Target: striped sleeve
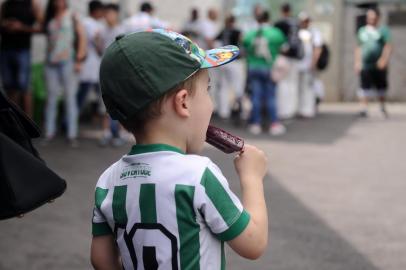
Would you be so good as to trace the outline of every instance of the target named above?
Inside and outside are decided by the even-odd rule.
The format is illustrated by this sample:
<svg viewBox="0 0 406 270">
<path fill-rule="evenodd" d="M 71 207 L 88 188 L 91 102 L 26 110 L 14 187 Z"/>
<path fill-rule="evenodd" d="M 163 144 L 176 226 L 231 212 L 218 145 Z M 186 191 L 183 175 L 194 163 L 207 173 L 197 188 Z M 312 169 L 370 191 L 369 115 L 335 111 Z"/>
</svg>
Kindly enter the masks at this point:
<svg viewBox="0 0 406 270">
<path fill-rule="evenodd" d="M 227 181 L 216 164 L 210 163 L 205 170 L 202 176 L 200 183 L 203 189 L 200 210 L 205 221 L 213 233 L 222 241 L 228 241 L 233 239 L 242 233 L 248 224 L 250 219 L 249 214 L 244 210 L 240 201 L 234 193 L 230 189 Z"/>
<path fill-rule="evenodd" d="M 95 236 L 99 236 L 112 234 L 112 230 L 108 224 L 106 219 L 101 210 L 101 206 L 103 202 L 107 196 L 108 192 L 108 189 L 104 189 L 99 187 L 96 187 L 95 196 L 95 205 L 93 210 L 92 227 L 92 235 Z"/>
</svg>

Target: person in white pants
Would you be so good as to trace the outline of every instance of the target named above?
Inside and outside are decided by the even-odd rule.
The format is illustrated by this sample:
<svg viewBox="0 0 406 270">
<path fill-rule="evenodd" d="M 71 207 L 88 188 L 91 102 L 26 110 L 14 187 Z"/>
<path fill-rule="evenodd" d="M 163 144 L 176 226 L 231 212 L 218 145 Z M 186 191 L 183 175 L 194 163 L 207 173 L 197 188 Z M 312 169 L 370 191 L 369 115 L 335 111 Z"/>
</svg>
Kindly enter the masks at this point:
<svg viewBox="0 0 406 270">
<path fill-rule="evenodd" d="M 314 117 L 316 112 L 316 102 L 315 79 L 316 81 L 315 73 L 317 60 L 322 44 L 321 34 L 316 28 L 310 28 L 311 17 L 306 13 L 302 11 L 299 15 L 300 25 L 301 28 L 299 32 L 299 36 L 303 43 L 304 55 L 299 64 L 298 93 L 298 101 L 297 114 L 299 117 L 310 118 Z"/>
<path fill-rule="evenodd" d="M 231 109 L 231 105 L 235 102 L 241 99 L 244 93 L 245 81 L 246 74 L 243 61 L 240 59 L 221 67 L 217 74 L 217 87 L 213 88 L 213 95 L 215 103 L 215 109 L 221 119 L 227 119 L 230 117 Z M 234 45 L 240 47 L 241 39 L 241 31 L 235 27 L 235 17 L 231 15 L 226 17 L 225 22 L 225 26 L 215 40 L 221 42 L 221 45 Z"/>
</svg>

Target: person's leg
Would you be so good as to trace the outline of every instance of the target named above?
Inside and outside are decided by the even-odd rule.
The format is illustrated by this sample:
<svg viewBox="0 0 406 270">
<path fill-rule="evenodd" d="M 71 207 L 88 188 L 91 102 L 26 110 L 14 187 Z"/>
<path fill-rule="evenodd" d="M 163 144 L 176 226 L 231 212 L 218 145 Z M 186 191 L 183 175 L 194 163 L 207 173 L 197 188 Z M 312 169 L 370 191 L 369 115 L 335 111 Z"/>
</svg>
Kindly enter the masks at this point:
<svg viewBox="0 0 406 270">
<path fill-rule="evenodd" d="M 303 71 L 299 71 L 297 83 L 298 94 L 297 107 L 297 116 L 300 117 L 302 116 L 303 101 L 304 83 L 304 73 Z"/>
<path fill-rule="evenodd" d="M 376 75 L 376 80 L 375 82 L 377 90 L 377 93 L 381 108 L 381 111 L 386 119 L 389 117 L 386 106 L 386 94 L 388 86 L 387 75 L 387 70 L 377 70 Z"/>
<path fill-rule="evenodd" d="M 315 113 L 315 92 L 313 88 L 313 75 L 311 71 L 310 70 L 302 73 L 301 98 L 301 105 L 299 111 L 299 115 L 306 118 L 310 118 L 314 117 Z"/>
<path fill-rule="evenodd" d="M 77 144 L 72 141 L 76 140 L 78 132 L 78 110 L 76 97 L 77 85 L 72 62 L 66 62 L 61 67 L 61 76 L 62 74 L 61 80 L 63 85 L 64 91 L 64 96 L 66 115 L 66 120 L 68 124 L 68 132 L 67 137 L 72 143 L 72 147 L 74 143 Z"/>
<path fill-rule="evenodd" d="M 368 70 L 361 70 L 360 77 L 360 85 L 361 87 L 358 92 L 358 96 L 361 108 L 360 113 L 359 111 L 359 116 L 363 117 L 367 117 L 368 113 L 368 98 L 371 94 L 372 90 L 372 83 L 371 81 L 372 79 L 370 75 L 370 71 Z"/>
<path fill-rule="evenodd" d="M 1 50 L 0 60 L 1 76 L 4 89 L 7 94 L 8 98 L 9 98 L 15 103 L 19 106 L 19 94 L 16 88 L 17 87 L 16 82 L 16 77 L 17 67 L 15 59 L 15 55 L 16 55 L 14 50 Z"/>
<path fill-rule="evenodd" d="M 47 65 L 45 68 L 46 85 L 47 95 L 47 99 L 45 113 L 45 135 L 46 139 L 51 139 L 55 136 L 56 130 L 56 126 L 57 104 L 57 100 L 59 95 L 60 89 L 59 77 L 58 72 L 58 66 L 53 66 Z"/>
<path fill-rule="evenodd" d="M 79 85 L 77 93 L 77 105 L 79 112 L 81 112 L 83 108 L 91 83 L 81 81 L 79 84 Z"/>
<path fill-rule="evenodd" d="M 286 132 L 286 128 L 281 124 L 278 116 L 277 103 L 277 98 L 276 94 L 277 88 L 276 84 L 272 80 L 269 76 L 269 72 L 265 73 L 264 74 L 264 84 L 265 82 L 264 89 L 265 89 L 264 94 L 265 94 L 264 98 L 265 102 L 266 100 L 267 112 L 269 116 L 271 125 L 270 124 L 269 133 L 272 135 L 276 136 L 284 134 Z"/>
<path fill-rule="evenodd" d="M 214 105 L 214 113 L 217 114 L 219 113 L 220 106 L 219 101 L 220 81 L 221 79 L 222 73 L 217 70 L 213 69 L 209 69 L 210 83 L 210 95 L 213 101 Z"/>
<path fill-rule="evenodd" d="M 264 91 L 265 95 L 264 98 L 266 102 L 267 106 L 267 110 L 270 120 L 271 124 L 278 123 L 279 121 L 277 113 L 276 98 L 276 86 L 274 82 L 270 79 L 268 78 L 264 78 L 265 86 L 264 84 L 266 90 Z"/>
<path fill-rule="evenodd" d="M 278 115 L 282 118 L 287 119 L 291 118 L 295 116 L 297 112 L 298 100 L 298 93 L 299 95 L 298 87 L 299 71 L 297 61 L 290 58 L 286 58 L 289 67 L 285 77 L 278 82 L 278 92 L 277 99 L 278 107 L 277 105 L 278 111 Z"/>
<path fill-rule="evenodd" d="M 257 133 L 258 127 L 260 132 L 261 118 L 262 120 L 261 113 L 262 102 L 261 95 L 262 97 L 261 80 L 257 70 L 249 70 L 248 75 L 249 73 L 249 81 L 251 92 L 252 111 L 251 112 L 250 124 L 254 127 L 252 131 L 254 132 L 252 133 Z"/>
<path fill-rule="evenodd" d="M 230 74 L 230 82 L 232 86 L 234 93 L 233 93 L 236 100 L 237 100 L 241 99 L 244 94 L 245 83 L 246 77 L 244 64 L 242 60 L 234 60 L 236 61 L 230 63 L 230 68 L 229 66 Z"/>
<path fill-rule="evenodd" d="M 18 65 L 17 79 L 18 87 L 22 97 L 22 106 L 25 113 L 30 117 L 32 117 L 32 103 L 31 92 L 29 88 L 31 68 L 31 59 L 29 50 L 20 50 L 17 55 Z"/>
<path fill-rule="evenodd" d="M 231 71 L 228 64 L 224 66 L 220 68 L 222 69 L 219 72 L 219 81 L 218 104 L 218 113 L 221 119 L 228 119 L 230 115 L 230 94 L 231 74 L 230 76 Z"/>
</svg>

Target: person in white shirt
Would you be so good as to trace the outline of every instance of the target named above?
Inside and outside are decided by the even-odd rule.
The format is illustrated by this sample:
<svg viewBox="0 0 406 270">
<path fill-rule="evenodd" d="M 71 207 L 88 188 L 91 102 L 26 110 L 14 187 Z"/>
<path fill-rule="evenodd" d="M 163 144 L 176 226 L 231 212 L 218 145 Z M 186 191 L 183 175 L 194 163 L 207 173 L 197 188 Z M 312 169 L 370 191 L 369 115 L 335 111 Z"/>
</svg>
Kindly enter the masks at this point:
<svg viewBox="0 0 406 270">
<path fill-rule="evenodd" d="M 97 96 L 100 96 L 99 83 L 99 68 L 101 59 L 100 36 L 103 26 L 102 21 L 104 13 L 104 6 L 99 0 L 93 0 L 88 4 L 89 16 L 83 19 L 83 24 L 87 38 L 87 52 L 86 57 L 83 63 L 81 71 L 79 75 L 79 87 L 77 97 L 78 106 L 79 110 L 83 109 L 88 92 L 92 89 L 96 92 Z"/>
<path fill-rule="evenodd" d="M 192 8 L 190 12 L 190 17 L 184 24 L 182 28 L 182 34 L 188 37 L 193 40 L 198 40 L 200 35 L 199 22 L 200 24 L 199 13 L 199 12 L 197 8 Z"/>
<path fill-rule="evenodd" d="M 310 27 L 311 17 L 305 12 L 301 12 L 299 15 L 300 25 L 299 38 L 302 40 L 304 52 L 303 58 L 298 63 L 299 72 L 298 87 L 298 102 L 297 113 L 299 117 L 310 118 L 315 116 L 316 103 L 315 105 L 316 98 L 315 83 L 316 78 L 315 75 L 317 59 L 320 51 L 323 44 L 321 34 L 316 28 Z"/>
<path fill-rule="evenodd" d="M 143 2 L 140 7 L 140 12 L 128 18 L 123 22 L 124 32 L 127 33 L 135 32 L 146 29 L 151 28 L 168 28 L 169 24 L 153 16 L 154 11 L 154 7 L 148 2 Z"/>
<path fill-rule="evenodd" d="M 104 11 L 105 24 L 102 29 L 100 37 L 102 50 L 103 53 L 114 41 L 116 37 L 124 33 L 123 26 L 119 22 L 119 5 L 111 3 L 113 4 L 106 4 L 104 8 L 105 12 Z M 101 104 L 101 108 L 104 114 L 102 125 L 102 135 L 99 141 L 99 145 L 103 147 L 111 143 L 114 147 L 120 146 L 126 143 L 126 139 L 124 139 L 123 132 L 121 125 L 116 120 L 112 120 L 107 113 L 103 101 Z"/>
<path fill-rule="evenodd" d="M 197 42 L 201 48 L 206 49 L 211 49 L 215 47 L 215 44 L 214 44 L 216 36 L 217 36 L 219 31 L 219 27 L 217 22 L 218 18 L 218 13 L 216 9 L 212 8 L 210 8 L 207 12 L 207 18 L 202 20 L 199 25 L 199 29 L 202 36 L 202 39 L 197 41 Z"/>
</svg>

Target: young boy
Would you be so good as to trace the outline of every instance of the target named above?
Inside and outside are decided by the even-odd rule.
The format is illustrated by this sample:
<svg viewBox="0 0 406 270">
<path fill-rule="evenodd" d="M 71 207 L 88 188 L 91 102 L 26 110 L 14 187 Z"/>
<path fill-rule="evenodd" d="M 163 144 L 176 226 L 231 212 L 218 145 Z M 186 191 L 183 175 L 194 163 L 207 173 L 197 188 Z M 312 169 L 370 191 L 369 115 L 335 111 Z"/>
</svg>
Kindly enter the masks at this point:
<svg viewBox="0 0 406 270">
<path fill-rule="evenodd" d="M 92 233 L 91 261 L 95 269 L 225 269 L 224 242 L 228 243 L 235 252 L 244 257 L 252 259 L 258 258 L 266 249 L 268 236 L 268 221 L 263 189 L 263 178 L 267 170 L 267 161 L 264 153 L 253 146 L 247 145 L 234 161 L 240 180 L 243 200 L 242 204 L 229 188 L 228 183 L 218 167 L 209 158 L 196 155 L 202 150 L 213 107 L 209 94 L 209 78 L 207 68 L 218 66 L 234 60 L 238 54 L 238 47 L 228 46 L 205 52 L 185 37 L 177 33 L 159 29 L 117 37 L 116 41 L 108 48 L 102 60 L 100 71 L 100 77 L 103 99 L 110 115 L 121 122 L 123 126 L 134 134 L 137 142 L 128 154 L 112 165 L 101 176 L 96 186 Z"/>
</svg>

